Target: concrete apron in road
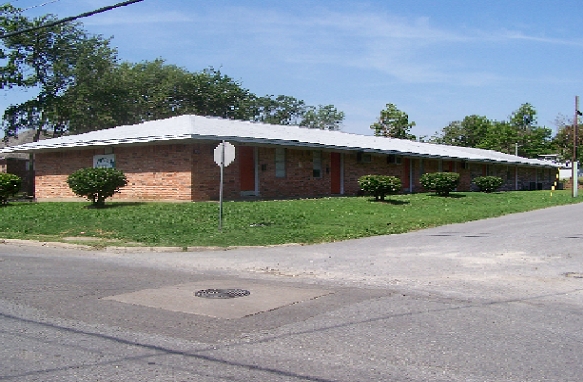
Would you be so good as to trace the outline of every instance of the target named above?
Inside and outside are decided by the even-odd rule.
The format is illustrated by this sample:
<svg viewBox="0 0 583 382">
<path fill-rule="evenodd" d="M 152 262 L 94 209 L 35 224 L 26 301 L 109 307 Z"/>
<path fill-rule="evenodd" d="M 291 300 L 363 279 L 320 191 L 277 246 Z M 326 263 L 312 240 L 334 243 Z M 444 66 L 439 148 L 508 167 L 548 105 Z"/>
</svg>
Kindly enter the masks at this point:
<svg viewBox="0 0 583 382">
<path fill-rule="evenodd" d="M 241 318 L 328 295 L 333 292 L 324 289 L 306 288 L 299 288 L 283 285 L 268 285 L 242 280 L 216 279 L 182 284 L 152 289 L 147 289 L 134 292 L 107 297 L 103 300 L 109 300 L 178 312 L 209 316 L 209 317 L 229 319 Z M 229 295 L 228 291 L 243 292 L 246 295 Z M 204 298 L 205 294 L 209 294 L 210 298 Z M 228 297 L 215 297 L 220 294 Z"/>
</svg>

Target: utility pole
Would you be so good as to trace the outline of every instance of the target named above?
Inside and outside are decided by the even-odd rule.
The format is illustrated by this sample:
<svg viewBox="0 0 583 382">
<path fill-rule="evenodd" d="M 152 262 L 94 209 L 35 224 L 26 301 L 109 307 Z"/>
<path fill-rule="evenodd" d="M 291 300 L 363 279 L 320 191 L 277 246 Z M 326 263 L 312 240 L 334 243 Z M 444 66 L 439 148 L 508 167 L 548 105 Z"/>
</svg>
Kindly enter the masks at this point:
<svg viewBox="0 0 583 382">
<path fill-rule="evenodd" d="M 575 198 L 578 196 L 578 169 L 577 154 L 578 132 L 578 118 L 580 114 L 579 107 L 579 97 L 575 95 L 575 113 L 573 127 L 573 144 L 572 167 L 572 197 Z"/>
</svg>

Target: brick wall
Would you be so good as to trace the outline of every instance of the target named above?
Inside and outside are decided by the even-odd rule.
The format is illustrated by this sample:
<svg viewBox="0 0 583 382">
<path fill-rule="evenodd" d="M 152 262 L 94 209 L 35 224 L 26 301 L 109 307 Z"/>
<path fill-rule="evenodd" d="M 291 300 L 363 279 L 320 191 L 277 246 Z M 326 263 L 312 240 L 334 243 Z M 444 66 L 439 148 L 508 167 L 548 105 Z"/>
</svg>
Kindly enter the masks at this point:
<svg viewBox="0 0 583 382">
<path fill-rule="evenodd" d="M 568 179 L 564 179 L 560 182 L 563 184 L 563 189 L 566 190 L 572 190 L 572 179 L 570 178 L 566 178 Z M 583 185 L 579 184 L 578 187 L 578 189 L 583 189 Z"/>
<path fill-rule="evenodd" d="M 128 180 L 128 185 L 112 198 L 116 200 L 191 200 L 192 194 L 191 186 L 192 182 L 192 145 L 153 145 L 151 146 L 138 146 L 116 147 L 114 151 L 116 158 L 116 167 L 125 173 Z M 104 154 L 103 148 L 93 150 L 71 150 L 55 153 L 36 154 L 36 190 L 35 195 L 38 200 L 63 199 L 76 198 L 67 185 L 66 180 L 69 174 L 81 168 L 93 167 L 93 155 Z"/>
<path fill-rule="evenodd" d="M 187 201 L 192 199 L 192 162 L 193 152 L 192 145 L 178 144 L 160 145 L 117 147 L 114 150 L 116 161 L 116 168 L 124 172 L 128 180 L 128 185 L 122 189 L 121 193 L 115 196 L 115 199 L 148 200 L 170 200 Z"/>
<path fill-rule="evenodd" d="M 31 195 L 34 191 L 31 177 L 32 175 L 29 170 L 29 161 L 25 159 L 19 158 L 6 158 L 1 160 L 0 161 L 0 173 L 8 173 L 16 175 L 20 177 L 22 181 L 21 191 Z"/>
<path fill-rule="evenodd" d="M 356 195 L 360 193 L 360 189 L 358 184 L 358 180 L 361 176 L 368 175 L 381 175 L 394 176 L 398 177 L 402 180 L 404 189 L 409 187 L 409 184 L 404 184 L 405 177 L 405 169 L 408 165 L 402 157 L 402 164 L 387 163 L 387 155 L 371 154 L 370 158 L 370 162 L 362 161 L 358 162 L 358 153 L 346 153 L 344 156 L 344 180 L 345 194 L 350 195 Z"/>
<path fill-rule="evenodd" d="M 313 177 L 313 151 L 306 149 L 299 149 L 289 148 L 285 150 L 285 176 L 281 177 L 276 177 L 276 171 L 275 148 L 267 147 L 258 148 L 259 191 L 261 196 L 269 198 L 290 197 L 311 197 L 330 194 L 331 187 L 330 172 L 330 152 L 321 151 L 321 172 L 320 177 Z"/>
<path fill-rule="evenodd" d="M 88 167 L 92 167 L 95 150 L 81 150 L 77 151 L 71 151 L 35 154 L 35 196 L 37 200 L 64 199 L 77 198 L 71 191 L 66 182 L 68 175 L 81 168 Z"/>
<path fill-rule="evenodd" d="M 220 141 L 209 141 L 190 144 L 155 145 L 115 147 L 116 167 L 125 173 L 129 183 L 114 200 L 151 200 L 186 201 L 219 200 L 220 169 L 214 162 L 214 149 Z M 332 184 L 331 152 L 321 151 L 321 172 L 319 177 L 313 177 L 313 149 L 285 148 L 285 177 L 276 177 L 276 148 L 268 146 L 253 147 L 255 161 L 252 169 L 243 169 L 239 159 L 242 146 L 236 145 L 237 159 L 224 170 L 224 199 L 229 200 L 241 199 L 241 172 L 254 170 L 259 181 L 259 196 L 267 198 L 309 197 L 330 195 Z M 403 191 L 409 191 L 409 175 L 412 175 L 413 192 L 424 192 L 419 180 L 423 173 L 442 171 L 459 172 L 461 177 L 458 191 L 469 191 L 472 187 L 472 178 L 488 174 L 502 177 L 505 181 L 503 189 L 512 190 L 515 186 L 515 167 L 504 165 L 486 165 L 470 162 L 465 169 L 463 161 L 413 158 L 402 158 L 400 164 L 388 163 L 386 155 L 374 154 L 364 158 L 353 152 L 344 152 L 342 156 L 343 165 L 344 195 L 356 195 L 360 193 L 358 179 L 364 175 L 374 174 L 398 176 L 403 182 Z M 36 197 L 40 200 L 76 198 L 66 183 L 67 176 L 75 170 L 85 167 L 92 167 L 94 155 L 106 153 L 103 148 L 82 150 L 70 150 L 58 153 L 36 154 Z M 550 187 L 554 181 L 554 170 L 518 167 L 519 189 L 528 188 L 531 182 L 542 183 L 545 189 Z"/>
</svg>

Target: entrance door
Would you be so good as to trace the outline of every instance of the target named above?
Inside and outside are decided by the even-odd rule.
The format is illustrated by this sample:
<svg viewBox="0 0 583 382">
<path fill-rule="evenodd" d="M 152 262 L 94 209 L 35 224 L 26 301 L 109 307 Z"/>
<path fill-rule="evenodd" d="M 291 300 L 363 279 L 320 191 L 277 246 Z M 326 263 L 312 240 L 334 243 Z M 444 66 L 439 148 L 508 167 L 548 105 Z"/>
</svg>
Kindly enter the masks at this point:
<svg viewBox="0 0 583 382">
<path fill-rule="evenodd" d="M 239 154 L 238 152 L 240 167 L 240 181 L 241 187 L 240 191 L 255 191 L 255 170 L 254 149 L 253 147 L 243 146 L 238 146 Z"/>
<path fill-rule="evenodd" d="M 331 194 L 341 194 L 342 190 L 341 189 L 341 166 L 342 168 L 341 159 L 341 153 L 331 153 L 331 159 L 330 163 L 331 171 Z"/>
<path fill-rule="evenodd" d="M 410 175 L 411 171 L 410 170 L 411 162 L 409 158 L 405 158 L 404 157 L 403 162 L 402 183 L 402 187 L 406 189 L 410 192 L 412 192 L 411 188 Z"/>
</svg>

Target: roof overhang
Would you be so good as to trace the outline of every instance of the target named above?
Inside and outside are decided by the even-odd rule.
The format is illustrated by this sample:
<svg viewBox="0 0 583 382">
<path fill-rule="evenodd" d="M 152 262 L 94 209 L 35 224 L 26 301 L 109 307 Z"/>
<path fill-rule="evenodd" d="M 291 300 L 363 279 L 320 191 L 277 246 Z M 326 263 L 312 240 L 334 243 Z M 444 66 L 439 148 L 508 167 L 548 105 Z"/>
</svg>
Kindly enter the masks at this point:
<svg viewBox="0 0 583 382">
<path fill-rule="evenodd" d="M 406 157 L 465 161 L 475 163 L 500 164 L 549 168 L 558 168 L 558 165 L 548 161 L 518 157 L 489 150 L 441 145 L 389 138 L 368 136 L 331 131 L 308 129 L 295 126 L 277 126 L 255 123 L 189 115 L 185 115 L 157 121 L 150 121 L 139 124 L 44 140 L 0 149 L 0 154 L 17 153 L 36 153 L 115 146 L 126 146 L 182 143 L 223 140 L 241 144 L 272 145 L 313 149 L 400 155 Z"/>
</svg>

